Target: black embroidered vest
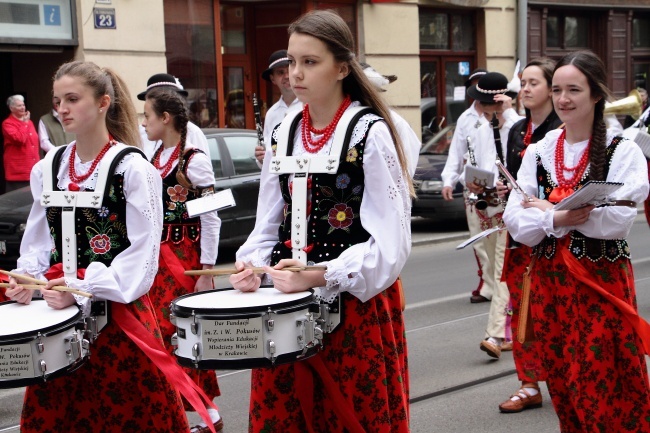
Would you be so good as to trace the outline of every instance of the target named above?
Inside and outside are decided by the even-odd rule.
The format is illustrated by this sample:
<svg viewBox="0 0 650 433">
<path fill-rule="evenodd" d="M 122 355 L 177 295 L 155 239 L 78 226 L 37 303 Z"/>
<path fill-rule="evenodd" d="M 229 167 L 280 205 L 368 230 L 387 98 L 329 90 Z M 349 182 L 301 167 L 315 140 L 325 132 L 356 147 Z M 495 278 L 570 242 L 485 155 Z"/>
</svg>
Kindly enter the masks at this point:
<svg viewBox="0 0 650 433">
<path fill-rule="evenodd" d="M 187 236 L 194 244 L 200 240 L 200 217 L 195 217 L 191 218 L 187 215 L 186 206 L 186 202 L 199 197 L 197 189 L 189 189 L 180 185 L 176 179 L 178 168 L 178 164 L 163 180 L 163 207 L 164 215 L 162 237 L 162 242 L 180 243 Z M 186 168 L 190 158 L 196 153 L 202 151 L 196 148 L 192 148 L 185 152 L 184 156 Z"/>
<path fill-rule="evenodd" d="M 77 244 L 77 265 L 79 269 L 86 268 L 92 262 L 100 262 L 108 266 L 116 256 L 130 246 L 126 224 L 126 200 L 123 187 L 124 174 L 114 174 L 107 179 L 107 191 L 104 195 L 101 208 L 75 208 L 75 229 Z M 62 258 L 61 219 L 62 207 L 50 207 L 46 209 L 47 220 L 54 245 L 50 257 L 50 264 L 54 265 L 61 262 Z M 58 167 L 53 172 L 58 173 Z M 89 188 L 85 191 L 94 191 Z"/>
<path fill-rule="evenodd" d="M 620 239 L 607 240 L 590 238 L 576 230 L 572 230 L 569 234 L 571 240 L 569 248 L 572 254 L 579 259 L 586 258 L 592 261 L 596 261 L 604 258 L 612 263 L 620 257 L 629 258 L 630 256 L 629 247 L 625 239 Z M 551 176 L 541 162 L 540 156 L 536 154 L 538 187 L 540 190 L 539 197 L 548 197 L 551 192 L 557 185 L 551 180 Z M 557 238 L 551 236 L 546 238 L 534 248 L 534 252 L 539 257 L 545 256 L 548 259 L 552 258 L 555 254 L 557 246 Z M 622 138 L 616 136 L 606 150 L 606 162 L 604 168 L 604 177 L 606 178 L 608 174 L 612 157 Z M 589 169 L 587 169 L 575 188 L 577 190 L 588 181 Z"/>
<path fill-rule="evenodd" d="M 383 120 L 375 115 L 367 115 L 361 118 L 371 117 L 367 123 L 357 122 L 358 126 L 365 128 L 362 140 L 350 148 L 346 142 L 343 147 L 338 170 L 336 174 L 311 173 L 308 182 L 310 201 L 307 206 L 308 224 L 308 244 L 305 249 L 309 263 L 316 263 L 334 259 L 350 246 L 367 241 L 371 235 L 361 225 L 360 210 L 364 187 L 363 156 L 369 129 L 374 123 Z M 284 219 L 279 228 L 279 241 L 274 248 L 271 257 L 271 265 L 276 264 L 279 260 L 292 257 L 290 240 L 291 236 L 291 215 L 292 207 L 290 175 L 280 175 L 280 186 L 285 205 Z M 293 150 L 293 137 L 290 137 L 287 151 L 290 156 Z"/>
</svg>

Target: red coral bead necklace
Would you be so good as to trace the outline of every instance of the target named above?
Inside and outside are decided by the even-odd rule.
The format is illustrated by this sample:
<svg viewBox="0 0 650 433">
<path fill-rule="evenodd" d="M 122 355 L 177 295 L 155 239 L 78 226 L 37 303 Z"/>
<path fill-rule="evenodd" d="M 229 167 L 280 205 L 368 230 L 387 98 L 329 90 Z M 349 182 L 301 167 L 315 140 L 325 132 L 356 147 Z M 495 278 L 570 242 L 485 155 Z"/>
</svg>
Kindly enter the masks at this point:
<svg viewBox="0 0 650 433">
<path fill-rule="evenodd" d="M 564 163 L 564 147 L 566 130 L 563 130 L 558 139 L 555 150 L 555 170 L 558 186 L 553 189 L 549 195 L 549 201 L 556 203 L 569 196 L 574 192 L 574 188 L 578 183 L 585 171 L 588 164 L 591 138 L 586 148 L 583 152 L 577 165 L 573 167 L 567 167 Z M 572 175 L 568 180 L 564 174 L 565 171 L 571 172 Z"/>
<path fill-rule="evenodd" d="M 577 165 L 573 167 L 567 167 L 564 163 L 564 147 L 566 131 L 565 129 L 559 137 L 557 143 L 555 151 L 555 165 L 557 181 L 559 186 L 573 188 L 582 176 L 587 166 L 588 162 L 591 139 L 590 139 L 586 149 L 583 152 Z M 573 174 L 571 178 L 567 179 L 564 175 L 564 171 L 572 172 Z"/>
<path fill-rule="evenodd" d="M 76 142 L 72 147 L 69 158 L 69 177 L 71 182 L 68 186 L 69 191 L 80 191 L 80 184 L 90 177 L 91 174 L 95 171 L 96 167 L 110 148 L 117 143 L 110 134 L 107 142 L 93 161 L 89 169 L 85 174 L 79 175 L 76 173 L 75 166 L 76 146 Z"/>
<path fill-rule="evenodd" d="M 180 153 L 180 140 L 167 162 L 163 165 L 160 164 L 160 156 L 165 147 L 162 144 L 153 156 L 152 163 L 159 172 L 163 179 L 168 175 L 172 168 L 174 161 L 177 160 Z"/>
<path fill-rule="evenodd" d="M 310 153 L 316 153 L 322 149 L 332 136 L 339 121 L 346 109 L 350 106 L 351 102 L 349 95 L 346 96 L 339 107 L 332 121 L 324 129 L 317 129 L 312 126 L 310 117 L 308 104 L 305 104 L 303 109 L 301 131 L 303 144 L 306 150 Z M 311 134 L 322 135 L 321 137 L 315 140 L 311 138 Z"/>
</svg>

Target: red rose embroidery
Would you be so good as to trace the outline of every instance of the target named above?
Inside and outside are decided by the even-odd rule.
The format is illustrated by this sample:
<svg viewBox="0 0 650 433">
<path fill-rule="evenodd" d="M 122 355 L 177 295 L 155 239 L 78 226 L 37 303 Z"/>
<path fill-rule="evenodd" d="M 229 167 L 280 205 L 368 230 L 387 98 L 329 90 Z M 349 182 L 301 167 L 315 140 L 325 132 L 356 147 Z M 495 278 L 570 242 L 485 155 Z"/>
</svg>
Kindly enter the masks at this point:
<svg viewBox="0 0 650 433">
<path fill-rule="evenodd" d="M 329 210 L 328 217 L 328 221 L 332 227 L 339 229 L 347 228 L 352 224 L 354 216 L 352 208 L 343 203 L 339 203 Z"/>
<path fill-rule="evenodd" d="M 185 202 L 188 194 L 188 190 L 180 185 L 176 185 L 173 187 L 168 187 L 167 192 L 172 202 Z"/>
<path fill-rule="evenodd" d="M 110 240 L 108 236 L 104 234 L 94 236 L 91 240 L 90 238 L 89 244 L 94 254 L 104 254 L 111 250 L 111 244 Z"/>
</svg>

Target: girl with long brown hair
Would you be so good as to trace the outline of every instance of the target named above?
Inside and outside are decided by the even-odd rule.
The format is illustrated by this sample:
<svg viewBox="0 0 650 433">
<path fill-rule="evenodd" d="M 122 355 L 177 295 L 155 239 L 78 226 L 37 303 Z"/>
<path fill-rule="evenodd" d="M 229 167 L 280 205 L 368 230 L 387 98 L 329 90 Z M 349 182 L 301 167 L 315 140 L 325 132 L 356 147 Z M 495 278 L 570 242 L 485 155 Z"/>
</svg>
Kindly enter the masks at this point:
<svg viewBox="0 0 650 433">
<path fill-rule="evenodd" d="M 162 221 L 161 178 L 140 152 L 130 146 L 139 143 L 136 113 L 126 86 L 120 77 L 112 71 L 89 62 L 76 61 L 62 65 L 54 77 L 53 96 L 65 130 L 76 135 L 77 140 L 38 163 L 32 171 L 31 188 L 34 200 L 22 242 L 17 272 L 48 281 L 40 292 L 49 306 L 55 309 L 78 305 L 87 316 L 90 311 L 89 298 L 50 289 L 54 286 L 68 286 L 92 295 L 95 300 L 107 300 L 108 322 L 91 345 L 92 356 L 77 370 L 65 376 L 27 387 L 21 421 L 21 432 L 63 431 L 69 432 L 100 431 L 182 432 L 190 430 L 179 394 L 170 383 L 171 379 L 160 370 L 154 360 L 145 354 L 147 347 L 156 350 L 161 346 L 160 331 L 148 293 L 157 271 Z M 41 201 L 41 192 L 51 200 L 62 195 L 67 198 L 91 192 L 102 203 L 98 208 L 79 203 Z M 6 293 L 9 298 L 23 304 L 29 304 L 33 294 L 13 278 Z M 111 157 L 114 171 L 108 173 L 106 188 L 99 188 L 99 174 Z"/>
<path fill-rule="evenodd" d="M 628 245 L 625 239 L 637 215 L 636 206 L 621 205 L 644 200 L 648 193 L 647 167 L 640 148 L 634 143 L 608 131 L 603 116 L 604 105 L 609 94 L 606 84 L 606 70 L 601 60 L 590 51 L 577 51 L 566 55 L 556 63 L 552 81 L 552 96 L 555 109 L 566 129 L 549 131 L 544 139 L 528 146 L 518 173 L 518 184 L 532 199 L 523 202 L 521 194 L 512 191 L 504 216 L 508 231 L 515 240 L 533 248 L 530 294 L 530 312 L 549 391 L 563 432 L 650 432 L 650 392 L 645 356 L 650 350 L 650 326 L 637 314 L 634 278 Z M 570 210 L 555 210 L 554 205 L 584 186 L 587 181 L 603 181 L 624 183 L 609 198 L 620 205 L 597 207 L 592 204 Z"/>
<path fill-rule="evenodd" d="M 277 157 L 296 156 L 308 161 L 329 154 L 338 167 L 335 173 L 311 172 L 275 175 L 269 170 L 262 173 L 262 191 L 274 197 L 260 213 L 253 233 L 237 253 L 237 268 L 241 271 L 229 278 L 234 287 L 242 291 L 256 291 L 262 280 L 245 265 L 265 266 L 267 279 L 281 292 L 303 292 L 313 288 L 322 303 L 340 302 L 343 311 L 341 323 L 331 332 L 324 335 L 323 350 L 311 358 L 286 365 L 253 370 L 250 409 L 250 431 L 289 432 L 327 431 L 332 432 L 408 432 L 409 421 L 407 352 L 399 288 L 396 280 L 410 252 L 410 193 L 412 186 L 404 150 L 392 122 L 388 108 L 364 73 L 354 53 L 352 33 L 340 16 L 330 11 L 311 11 L 290 25 L 288 51 L 291 86 L 304 105 L 302 113 L 285 120 L 274 132 L 272 141 L 278 145 Z M 334 130 L 346 112 L 360 105 L 370 106 L 374 112 L 362 116 L 351 127 L 352 134 L 340 150 L 331 150 L 337 141 Z M 282 268 L 298 264 L 317 264 L 326 266 L 327 270 L 288 272 Z M 297 122 L 294 137 L 278 143 L 285 123 Z M 306 232 L 292 224 L 292 214 L 304 212 L 308 228 Z M 296 193 L 298 183 L 308 193 Z"/>
</svg>

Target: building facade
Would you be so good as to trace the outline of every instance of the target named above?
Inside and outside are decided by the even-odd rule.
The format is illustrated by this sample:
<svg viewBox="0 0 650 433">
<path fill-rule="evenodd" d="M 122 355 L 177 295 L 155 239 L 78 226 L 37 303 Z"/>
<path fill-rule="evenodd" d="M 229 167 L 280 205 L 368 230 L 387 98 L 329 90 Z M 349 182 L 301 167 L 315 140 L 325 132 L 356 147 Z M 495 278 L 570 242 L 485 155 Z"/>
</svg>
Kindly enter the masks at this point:
<svg viewBox="0 0 650 433">
<path fill-rule="evenodd" d="M 385 97 L 411 124 L 416 131 L 454 121 L 467 105 L 463 85 L 470 71 L 479 66 L 512 77 L 517 59 L 524 61 L 539 55 L 558 58 L 566 52 L 580 48 L 592 49 L 604 59 L 609 69 L 609 84 L 617 97 L 621 97 L 638 85 L 649 85 L 644 81 L 650 71 L 650 6 L 646 0 L 568 0 L 563 2 L 540 0 L 235 0 L 94 0 L 0 0 L 0 98 L 22 93 L 35 121 L 51 108 L 51 77 L 61 63 L 75 59 L 89 60 L 118 72 L 127 82 L 139 112 L 144 106 L 134 96 L 145 88 L 148 77 L 158 72 L 168 72 L 179 78 L 189 93 L 188 102 L 193 120 L 202 127 L 254 127 L 252 97 L 255 92 L 262 102 L 262 113 L 280 96 L 275 88 L 261 78 L 271 52 L 287 46 L 287 26 L 301 14 L 311 9 L 334 9 L 346 20 L 356 38 L 358 58 L 370 64 L 382 73 L 397 75 L 399 79 L 388 87 Z M 9 109 L 2 103 L 0 117 L 5 118 Z"/>
</svg>

